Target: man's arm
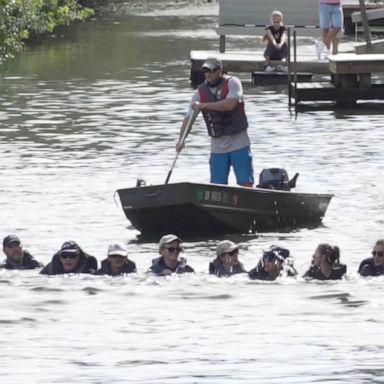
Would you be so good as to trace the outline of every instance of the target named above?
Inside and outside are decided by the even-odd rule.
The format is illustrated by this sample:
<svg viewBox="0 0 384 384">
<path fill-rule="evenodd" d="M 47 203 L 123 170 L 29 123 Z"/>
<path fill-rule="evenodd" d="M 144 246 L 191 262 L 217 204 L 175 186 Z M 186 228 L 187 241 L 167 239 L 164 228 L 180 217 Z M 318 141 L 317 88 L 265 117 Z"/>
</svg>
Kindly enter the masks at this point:
<svg viewBox="0 0 384 384">
<path fill-rule="evenodd" d="M 192 108 L 196 111 L 210 110 L 219 112 L 223 112 L 232 111 L 237 106 L 238 102 L 238 100 L 234 98 L 228 98 L 226 99 L 214 102 L 207 102 L 203 103 L 199 102 L 195 102 L 192 106 Z"/>
<path fill-rule="evenodd" d="M 193 103 L 193 109 L 199 111 L 206 110 L 210 110 L 218 112 L 226 112 L 234 110 L 237 106 L 239 102 L 243 100 L 243 91 L 241 81 L 236 77 L 231 77 L 228 83 L 228 94 L 226 99 L 214 102 L 198 103 Z"/>
</svg>

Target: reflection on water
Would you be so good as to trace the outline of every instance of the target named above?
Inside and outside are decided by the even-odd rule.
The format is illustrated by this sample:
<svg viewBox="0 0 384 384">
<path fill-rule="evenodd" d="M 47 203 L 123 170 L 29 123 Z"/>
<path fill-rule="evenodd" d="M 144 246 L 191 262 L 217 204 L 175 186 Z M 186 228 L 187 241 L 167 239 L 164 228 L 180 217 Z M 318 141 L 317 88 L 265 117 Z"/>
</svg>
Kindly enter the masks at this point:
<svg viewBox="0 0 384 384">
<path fill-rule="evenodd" d="M 322 227 L 289 233 L 231 236 L 232 240 L 244 244 L 239 256 L 248 270 L 255 266 L 262 250 L 277 243 L 290 248 L 300 274 L 308 268 L 316 244 L 326 241 L 340 246 L 342 261 L 348 265 L 348 279 L 342 282 L 320 283 L 288 279 L 272 283 L 250 281 L 244 276 L 222 279 L 207 275 L 208 263 L 214 255 L 216 242 L 222 238 L 194 238 L 185 243 L 185 256 L 197 275 L 155 278 L 144 274 L 158 250 L 153 240 L 140 239 L 112 198 L 116 189 L 134 186 L 140 177 L 149 184 L 164 183 L 175 154 L 174 147 L 180 123 L 191 96 L 188 53 L 191 49 L 218 49 L 218 38 L 212 28 L 217 14 L 217 3 L 197 0 L 172 2 L 116 2 L 118 13 L 62 31 L 54 38 L 28 49 L 2 69 L 0 102 L 0 187 L 1 237 L 12 232 L 19 234 L 25 246 L 37 258 L 46 264 L 65 239 L 73 239 L 100 260 L 105 257 L 108 243 L 120 240 L 128 242 L 130 256 L 138 265 L 139 275 L 119 278 L 80 276 L 48 278 L 31 271 L 0 271 L 2 343 L 0 371 L 2 382 L 11 383 L 237 383 L 382 382 L 382 335 L 383 279 L 360 279 L 356 272 L 360 260 L 368 256 L 373 242 L 382 236 L 383 210 L 382 110 L 368 106 L 336 112 L 328 109 L 315 109 L 296 115 L 290 113 L 285 88 L 253 88 L 249 74 L 239 74 L 244 83 L 256 174 L 266 167 L 283 166 L 292 175 L 300 171 L 297 191 L 335 193 Z M 209 145 L 201 119 L 197 121 L 174 170 L 171 181 L 207 182 Z M 254 38 L 230 39 L 229 47 L 263 49 Z M 312 53 L 313 42 L 303 47 Z M 352 46 L 347 39 L 342 44 Z"/>
</svg>

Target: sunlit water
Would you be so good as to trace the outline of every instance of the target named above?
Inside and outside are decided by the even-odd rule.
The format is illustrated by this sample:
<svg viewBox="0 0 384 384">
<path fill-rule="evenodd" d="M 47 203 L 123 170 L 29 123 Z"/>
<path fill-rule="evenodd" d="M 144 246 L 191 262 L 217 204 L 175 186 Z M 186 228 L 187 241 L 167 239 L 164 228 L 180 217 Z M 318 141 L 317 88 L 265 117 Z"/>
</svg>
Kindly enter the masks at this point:
<svg viewBox="0 0 384 384">
<path fill-rule="evenodd" d="M 207 275 L 208 262 L 213 256 L 217 237 L 186 240 L 184 255 L 197 272 L 194 276 L 161 278 L 149 277 L 144 273 L 157 253 L 156 243 L 137 241 L 138 232 L 133 229 L 112 197 L 117 188 L 134 186 L 138 177 L 150 184 L 164 183 L 172 162 L 178 130 L 191 95 L 188 54 L 191 49 L 218 49 L 218 38 L 212 28 L 216 21 L 217 4 L 194 0 L 169 3 L 161 1 L 117 3 L 118 17 L 113 15 L 77 25 L 26 50 L 2 69 L 0 107 L 0 237 L 16 232 L 33 255 L 46 264 L 64 240 L 73 239 L 101 261 L 110 242 L 125 241 L 139 271 L 138 275 L 119 278 L 80 276 L 47 278 L 32 271 L 16 272 L 0 271 L 1 323 L 0 379 L 2 383 L 193 383 L 384 383 L 383 278 L 361 279 L 356 272 L 360 259 L 368 257 L 374 240 L 383 237 L 383 109 L 372 104 L 345 111 L 317 110 L 296 115 L 288 110 L 286 88 L 253 88 L 249 74 L 240 74 L 244 84 L 256 175 L 265 167 L 282 166 L 292 175 L 300 171 L 297 191 L 334 193 L 322 228 L 279 234 L 273 233 L 228 237 L 245 245 L 240 256 L 247 269 L 251 269 L 268 245 L 279 244 L 290 248 L 301 275 L 308 268 L 314 248 L 321 241 L 339 245 L 348 268 L 348 278 L 343 282 L 319 283 L 284 278 L 273 283 L 250 282 L 245 276 L 220 279 Z M 202 121 L 197 121 L 173 172 L 171 181 L 207 182 L 209 145 Z M 229 48 L 263 50 L 257 39 L 231 38 L 228 43 Z M 314 51 L 312 42 L 304 42 L 302 50 Z M 352 42 L 345 38 L 342 48 L 352 48 Z"/>
</svg>

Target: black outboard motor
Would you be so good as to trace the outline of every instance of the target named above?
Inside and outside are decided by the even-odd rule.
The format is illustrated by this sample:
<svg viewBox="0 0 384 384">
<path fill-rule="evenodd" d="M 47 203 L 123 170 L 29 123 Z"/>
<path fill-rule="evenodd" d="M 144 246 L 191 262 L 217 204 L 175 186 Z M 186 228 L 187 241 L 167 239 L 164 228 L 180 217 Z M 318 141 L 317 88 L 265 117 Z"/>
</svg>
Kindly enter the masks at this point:
<svg viewBox="0 0 384 384">
<path fill-rule="evenodd" d="M 136 187 L 142 187 L 146 186 L 146 183 L 144 179 L 137 179 Z"/>
<path fill-rule="evenodd" d="M 259 185 L 256 186 L 259 188 L 269 189 L 282 190 L 289 191 L 296 186 L 296 182 L 299 175 L 297 172 L 294 177 L 289 181 L 287 170 L 280 168 L 269 168 L 267 169 L 263 169 L 259 177 Z"/>
</svg>

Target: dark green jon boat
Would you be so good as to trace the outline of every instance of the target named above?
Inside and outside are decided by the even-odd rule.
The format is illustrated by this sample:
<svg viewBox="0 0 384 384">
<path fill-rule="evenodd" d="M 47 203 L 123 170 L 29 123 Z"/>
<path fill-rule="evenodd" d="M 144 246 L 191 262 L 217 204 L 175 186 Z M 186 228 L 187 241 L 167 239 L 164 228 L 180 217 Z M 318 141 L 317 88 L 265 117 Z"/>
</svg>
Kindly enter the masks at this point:
<svg viewBox="0 0 384 384">
<path fill-rule="evenodd" d="M 148 186 L 138 186 L 134 188 L 119 189 L 118 192 L 125 215 L 133 225 L 137 229 L 144 235 L 175 233 L 181 236 L 192 235 L 203 235 L 237 233 L 248 233 L 283 230 L 287 231 L 304 227 L 315 227 L 320 225 L 332 196 L 328 194 L 298 193 L 289 191 L 210 184 L 184 182 L 180 183 Z"/>
</svg>

